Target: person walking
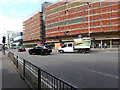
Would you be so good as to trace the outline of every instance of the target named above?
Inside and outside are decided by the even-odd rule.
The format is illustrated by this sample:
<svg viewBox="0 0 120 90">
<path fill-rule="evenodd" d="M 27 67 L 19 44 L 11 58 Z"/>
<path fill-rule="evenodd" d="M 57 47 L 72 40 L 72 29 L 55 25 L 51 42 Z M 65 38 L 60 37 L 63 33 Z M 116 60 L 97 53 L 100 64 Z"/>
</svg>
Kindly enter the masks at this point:
<svg viewBox="0 0 120 90">
<path fill-rule="evenodd" d="M 107 46 L 107 43 L 104 43 L 104 47 L 106 50 Z"/>
</svg>

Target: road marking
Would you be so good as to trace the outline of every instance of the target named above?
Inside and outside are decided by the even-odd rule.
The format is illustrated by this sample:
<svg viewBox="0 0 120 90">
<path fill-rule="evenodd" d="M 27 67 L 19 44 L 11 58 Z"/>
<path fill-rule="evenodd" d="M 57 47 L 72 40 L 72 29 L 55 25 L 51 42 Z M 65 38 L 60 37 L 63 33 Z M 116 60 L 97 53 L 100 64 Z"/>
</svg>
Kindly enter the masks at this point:
<svg viewBox="0 0 120 90">
<path fill-rule="evenodd" d="M 70 56 L 73 55 L 91 55 L 89 54 L 85 53 L 87 54 L 77 53 L 72 54 L 74 53 L 67 53 L 69 54 L 65 53 L 62 54 L 58 53 L 52 53 L 52 55 L 67 55 L 65 56 L 70 55 Z"/>
<path fill-rule="evenodd" d="M 105 75 L 111 77 L 118 79 L 120 78 L 117 76 L 115 76 L 108 74 L 100 72 L 99 72 L 92 70 L 91 72 L 97 73 L 103 75 Z"/>
</svg>

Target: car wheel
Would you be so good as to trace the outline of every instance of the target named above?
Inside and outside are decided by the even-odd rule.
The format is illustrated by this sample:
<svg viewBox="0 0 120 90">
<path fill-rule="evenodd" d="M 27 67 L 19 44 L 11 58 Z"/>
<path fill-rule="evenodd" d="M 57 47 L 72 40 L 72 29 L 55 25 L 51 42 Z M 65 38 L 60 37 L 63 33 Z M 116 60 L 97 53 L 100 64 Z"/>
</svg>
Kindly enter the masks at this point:
<svg viewBox="0 0 120 90">
<path fill-rule="evenodd" d="M 28 53 L 31 55 L 32 55 L 32 53 Z"/>
<path fill-rule="evenodd" d="M 87 52 L 84 50 L 81 52 L 84 54 Z"/>
<path fill-rule="evenodd" d="M 41 55 L 41 52 L 37 53 L 40 55 Z"/>
<path fill-rule="evenodd" d="M 30 55 L 32 55 L 32 52 L 29 52 Z"/>
<path fill-rule="evenodd" d="M 61 53 L 64 53 L 64 51 L 62 50 L 58 51 Z"/>
<path fill-rule="evenodd" d="M 50 55 L 50 53 L 47 53 L 47 55 Z"/>
<path fill-rule="evenodd" d="M 32 55 L 32 53 L 28 53 L 31 55 Z"/>
</svg>

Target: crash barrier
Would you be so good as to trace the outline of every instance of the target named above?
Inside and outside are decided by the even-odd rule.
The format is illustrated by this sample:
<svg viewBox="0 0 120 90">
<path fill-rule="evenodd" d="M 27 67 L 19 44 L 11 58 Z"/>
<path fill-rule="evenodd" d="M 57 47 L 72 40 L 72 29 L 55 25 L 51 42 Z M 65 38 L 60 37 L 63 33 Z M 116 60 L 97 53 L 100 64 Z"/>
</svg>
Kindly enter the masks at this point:
<svg viewBox="0 0 120 90">
<path fill-rule="evenodd" d="M 72 90 L 78 90 L 77 87 L 74 86 L 64 81 L 59 78 L 58 78 L 44 70 L 36 66 L 22 58 L 17 55 L 13 54 L 15 53 L 9 52 L 8 55 L 12 61 L 17 70 L 21 76 L 30 86 L 33 90 L 35 89 L 39 90 L 40 89 L 44 89 L 59 90 L 65 89 Z"/>
</svg>

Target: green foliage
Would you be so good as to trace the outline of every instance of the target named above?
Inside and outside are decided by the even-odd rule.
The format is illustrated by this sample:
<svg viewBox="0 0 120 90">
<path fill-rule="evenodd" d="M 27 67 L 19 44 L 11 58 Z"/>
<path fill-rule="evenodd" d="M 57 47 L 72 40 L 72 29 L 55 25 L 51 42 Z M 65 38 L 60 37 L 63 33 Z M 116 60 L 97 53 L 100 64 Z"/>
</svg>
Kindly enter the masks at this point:
<svg viewBox="0 0 120 90">
<path fill-rule="evenodd" d="M 18 46 L 22 46 L 22 43 L 19 43 Z"/>
</svg>

